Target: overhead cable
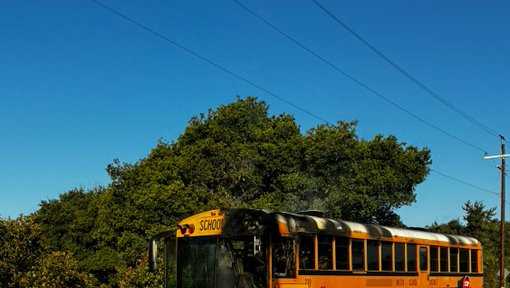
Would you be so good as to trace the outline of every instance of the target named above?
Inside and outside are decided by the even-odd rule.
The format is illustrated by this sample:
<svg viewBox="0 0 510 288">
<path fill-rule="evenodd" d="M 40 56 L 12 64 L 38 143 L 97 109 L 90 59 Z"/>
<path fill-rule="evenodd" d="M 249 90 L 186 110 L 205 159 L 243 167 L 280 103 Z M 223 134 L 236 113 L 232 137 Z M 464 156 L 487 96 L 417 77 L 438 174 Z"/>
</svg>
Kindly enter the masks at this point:
<svg viewBox="0 0 510 288">
<path fill-rule="evenodd" d="M 246 83 L 255 88 L 262 91 L 280 101 L 320 121 L 333 125 L 333 123 L 318 115 L 302 107 L 255 82 L 230 69 L 191 49 L 148 26 L 134 19 L 114 8 L 105 4 L 98 0 L 89 0 L 109 12 L 142 29 L 156 37 L 169 43 L 183 51 L 201 60 L 239 80 Z"/>
<path fill-rule="evenodd" d="M 398 109 L 404 112 L 416 120 L 433 129 L 465 145 L 484 153 L 486 153 L 487 150 L 450 132 L 431 122 L 411 111 L 395 101 L 386 96 L 381 92 L 369 86 L 369 85 L 348 73 L 332 62 L 319 54 L 276 26 L 241 2 L 237 0 L 231 0 L 250 14 L 292 42 L 299 47 L 329 66 L 334 70 L 376 96 Z"/>
<path fill-rule="evenodd" d="M 361 42 L 377 55 L 390 65 L 436 100 L 448 108 L 479 128 L 483 131 L 492 136 L 499 136 L 498 132 L 484 124 L 473 116 L 462 110 L 452 103 L 440 95 L 423 82 L 418 79 L 405 69 L 390 58 L 379 49 L 373 45 L 367 40 L 328 9 L 316 0 L 310 0 L 335 22 Z"/>
</svg>

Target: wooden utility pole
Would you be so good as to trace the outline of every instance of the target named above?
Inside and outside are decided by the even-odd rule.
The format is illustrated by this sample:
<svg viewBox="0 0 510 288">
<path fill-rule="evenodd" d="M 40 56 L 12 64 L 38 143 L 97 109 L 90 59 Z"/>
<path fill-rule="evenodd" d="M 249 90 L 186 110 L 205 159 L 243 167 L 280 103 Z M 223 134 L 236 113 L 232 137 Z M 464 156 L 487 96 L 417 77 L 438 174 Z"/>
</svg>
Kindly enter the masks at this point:
<svg viewBox="0 0 510 288">
<path fill-rule="evenodd" d="M 505 178 L 506 174 L 505 159 L 505 138 L 500 134 L 501 142 L 501 148 L 500 155 L 501 155 L 500 159 L 501 163 L 499 168 L 500 170 L 500 202 L 501 200 L 500 207 L 501 207 L 500 211 L 501 215 L 500 224 L 500 253 L 499 257 L 500 265 L 500 272 L 499 283 L 501 288 L 505 288 L 505 260 L 504 256 L 505 252 L 504 248 L 505 244 Z"/>
<path fill-rule="evenodd" d="M 506 140 L 503 135 L 499 135 L 501 141 L 500 148 L 500 155 L 485 156 L 484 159 L 500 159 L 500 166 L 498 166 L 500 173 L 500 215 L 499 248 L 499 288 L 505 288 L 505 251 L 504 249 L 505 245 L 505 209 L 506 205 L 505 192 L 506 162 L 505 158 L 510 156 L 510 154 L 506 154 L 505 147 Z"/>
</svg>

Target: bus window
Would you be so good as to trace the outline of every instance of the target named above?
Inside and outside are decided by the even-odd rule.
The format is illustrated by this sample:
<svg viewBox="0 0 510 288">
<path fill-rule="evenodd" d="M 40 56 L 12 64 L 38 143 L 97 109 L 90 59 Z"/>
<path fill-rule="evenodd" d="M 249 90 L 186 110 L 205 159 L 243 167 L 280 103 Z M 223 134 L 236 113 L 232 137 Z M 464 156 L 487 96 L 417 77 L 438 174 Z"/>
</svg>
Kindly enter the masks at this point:
<svg viewBox="0 0 510 288">
<path fill-rule="evenodd" d="M 372 240 L 368 240 L 367 243 L 367 262 L 368 270 L 371 271 L 378 271 L 379 269 L 379 241 Z"/>
<path fill-rule="evenodd" d="M 335 243 L 336 241 L 336 269 L 339 270 L 349 270 L 349 239 L 347 238 L 341 237 L 337 237 Z"/>
<path fill-rule="evenodd" d="M 427 247 L 420 247 L 419 251 L 420 261 L 420 271 L 424 272 L 427 271 L 428 271 L 428 251 Z"/>
<path fill-rule="evenodd" d="M 216 264 L 214 268 L 214 278 L 216 283 L 216 287 L 228 287 L 235 284 L 234 268 L 233 263 L 232 254 L 232 250 L 229 250 L 235 245 L 237 245 L 237 248 L 245 248 L 239 243 L 244 243 L 241 241 L 237 241 L 219 241 L 215 253 L 216 260 Z M 184 287 L 196 287 L 192 284 Z M 168 286 L 171 287 L 176 287 L 174 286 Z M 238 242 L 235 244 L 233 242 Z M 199 259 L 196 260 L 200 261 Z"/>
<path fill-rule="evenodd" d="M 479 272 L 478 267 L 478 250 L 471 250 L 471 272 L 473 273 L 475 273 Z"/>
<path fill-rule="evenodd" d="M 458 272 L 458 248 L 450 248 L 450 272 Z"/>
<path fill-rule="evenodd" d="M 441 247 L 440 250 L 440 272 L 449 272 L 448 261 L 448 248 L 444 247 Z"/>
<path fill-rule="evenodd" d="M 469 272 L 469 250 L 467 249 L 460 249 L 459 258 L 459 264 L 460 272 Z"/>
<path fill-rule="evenodd" d="M 430 267 L 431 272 L 439 272 L 439 260 L 438 247 L 434 246 L 433 245 L 430 249 L 430 256 L 431 260 Z"/>
<path fill-rule="evenodd" d="M 364 266 L 365 261 L 364 246 L 364 240 L 354 240 L 353 238 L 352 243 L 352 262 L 353 270 L 355 270 L 360 271 L 358 270 L 364 271 L 365 269 L 365 264 Z"/>
<path fill-rule="evenodd" d="M 244 283 L 241 285 L 247 285 L 250 287 L 267 287 L 267 266 L 265 253 L 255 253 L 256 250 L 265 251 L 265 242 L 260 242 L 256 237 L 244 236 L 246 237 L 228 238 L 220 239 L 220 243 L 224 241 L 225 247 L 229 250 L 221 252 L 221 251 L 217 249 L 216 254 L 217 259 L 226 258 L 224 257 L 219 257 L 220 253 L 225 253 L 233 258 L 231 267 L 234 274 L 233 283 L 224 282 L 230 278 L 216 276 L 216 287 L 232 287 L 237 283 Z M 191 285 L 192 288 L 199 287 L 211 287 L 210 283 L 206 286 Z M 214 273 L 217 275 L 220 268 L 217 264 Z M 255 248 L 255 246 L 260 246 L 259 248 Z M 222 282 L 218 282 L 218 280 L 222 280 Z M 222 270 L 225 272 L 229 270 Z M 200 259 L 195 261 L 201 261 Z"/>
<path fill-rule="evenodd" d="M 393 243 L 389 242 L 382 242 L 381 246 L 382 268 L 383 271 L 393 271 Z"/>
<path fill-rule="evenodd" d="M 300 269 L 314 269 L 315 267 L 314 262 L 315 264 L 315 248 L 314 237 L 312 236 L 303 236 L 300 238 L 299 251 L 300 265 Z"/>
<path fill-rule="evenodd" d="M 195 238 L 191 239 L 187 238 L 180 238 L 178 245 L 178 282 L 181 288 L 206 287 L 211 283 L 215 283 L 215 274 L 214 272 L 216 257 L 217 238 Z"/>
<path fill-rule="evenodd" d="M 405 271 L 405 244 L 403 243 L 395 243 L 395 270 L 398 271 L 402 272 Z"/>
<path fill-rule="evenodd" d="M 165 268 L 164 273 L 165 277 L 164 281 L 168 287 L 176 287 L 176 274 L 177 268 L 176 264 L 177 256 L 177 243 L 176 238 L 170 237 L 164 239 L 165 254 Z"/>
<path fill-rule="evenodd" d="M 274 278 L 295 278 L 295 266 L 294 241 L 289 238 L 277 238 L 272 244 L 272 257 L 273 265 L 272 263 L 273 275 Z"/>
<path fill-rule="evenodd" d="M 407 244 L 407 271 L 410 272 L 416 272 L 417 270 L 417 258 L 416 260 L 417 254 L 417 249 L 415 244 Z"/>
<path fill-rule="evenodd" d="M 318 239 L 318 245 L 319 265 L 319 269 L 324 270 L 329 270 L 333 269 L 333 263 L 332 256 L 333 258 L 332 245 L 332 239 L 334 239 L 330 236 L 319 236 Z"/>
</svg>

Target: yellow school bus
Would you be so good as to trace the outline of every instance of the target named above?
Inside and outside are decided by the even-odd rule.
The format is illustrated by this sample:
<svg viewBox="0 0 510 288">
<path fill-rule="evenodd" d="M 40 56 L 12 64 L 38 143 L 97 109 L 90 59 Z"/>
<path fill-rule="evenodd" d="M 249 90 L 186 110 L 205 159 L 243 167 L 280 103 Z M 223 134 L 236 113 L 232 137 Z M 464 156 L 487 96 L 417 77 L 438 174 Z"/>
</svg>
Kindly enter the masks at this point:
<svg viewBox="0 0 510 288">
<path fill-rule="evenodd" d="M 470 237 L 427 232 L 422 230 L 396 228 L 329 219 L 314 211 L 292 213 L 250 209 L 230 209 L 203 212 L 182 220 L 177 226 L 176 234 L 161 234 L 152 241 L 162 238 L 165 244 L 165 287 L 178 288 L 322 288 L 367 287 L 395 287 L 410 288 L 433 287 L 441 288 L 452 287 L 483 287 L 482 248 L 479 241 Z M 151 260 L 156 258 L 155 245 L 150 245 Z"/>
</svg>

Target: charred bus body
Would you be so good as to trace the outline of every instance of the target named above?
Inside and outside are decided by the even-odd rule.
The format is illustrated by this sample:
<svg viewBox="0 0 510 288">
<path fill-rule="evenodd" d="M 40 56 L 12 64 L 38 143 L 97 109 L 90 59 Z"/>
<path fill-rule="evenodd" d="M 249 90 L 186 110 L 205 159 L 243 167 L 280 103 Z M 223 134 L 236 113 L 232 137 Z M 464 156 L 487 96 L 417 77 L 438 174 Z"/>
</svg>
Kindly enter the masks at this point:
<svg viewBox="0 0 510 288">
<path fill-rule="evenodd" d="M 482 287 L 483 280 L 482 249 L 478 240 L 468 237 L 350 222 L 325 218 L 317 213 L 291 213 L 249 209 L 232 209 L 223 211 L 216 210 L 199 213 L 181 221 L 175 234 L 162 235 L 165 240 L 165 287 L 192 288 L 259 288 L 386 287 L 458 287 L 467 283 L 471 288 Z M 151 252 L 155 250 L 151 244 Z"/>
</svg>

